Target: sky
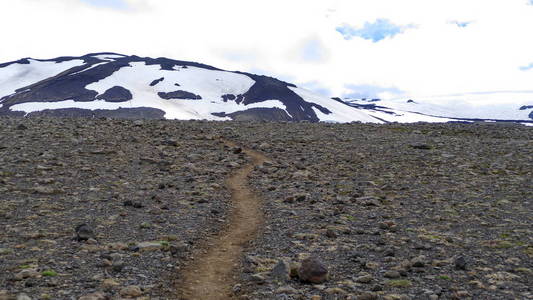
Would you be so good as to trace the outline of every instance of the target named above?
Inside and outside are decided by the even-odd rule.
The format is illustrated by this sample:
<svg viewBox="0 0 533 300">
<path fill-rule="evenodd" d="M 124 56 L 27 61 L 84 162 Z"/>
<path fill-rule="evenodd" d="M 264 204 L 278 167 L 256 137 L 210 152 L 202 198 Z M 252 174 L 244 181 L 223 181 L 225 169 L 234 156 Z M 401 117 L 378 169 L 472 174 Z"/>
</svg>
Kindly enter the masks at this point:
<svg viewBox="0 0 533 300">
<path fill-rule="evenodd" d="M 345 97 L 395 99 L 413 99 L 440 102 L 456 99 L 478 103 L 516 101 L 533 102 L 533 0 L 244 0 L 0 0 L 2 42 L 0 48 L 0 63 L 28 57 L 45 59 L 61 56 L 78 56 L 95 52 L 113 52 L 131 55 L 169 58 L 201 62 L 228 70 L 237 70 L 273 76 L 330 97 Z"/>
</svg>

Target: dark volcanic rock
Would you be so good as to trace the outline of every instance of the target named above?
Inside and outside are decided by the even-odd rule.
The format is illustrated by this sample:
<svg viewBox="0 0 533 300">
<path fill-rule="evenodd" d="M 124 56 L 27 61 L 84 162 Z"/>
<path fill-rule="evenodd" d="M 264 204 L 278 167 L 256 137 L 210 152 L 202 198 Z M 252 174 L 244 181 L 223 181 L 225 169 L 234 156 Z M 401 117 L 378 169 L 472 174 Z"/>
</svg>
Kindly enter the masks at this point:
<svg viewBox="0 0 533 300">
<path fill-rule="evenodd" d="M 165 78 L 163 76 L 162 78 L 155 80 L 150 83 L 150 86 L 154 86 L 163 81 L 164 81 Z"/>
<path fill-rule="evenodd" d="M 242 111 L 240 111 L 228 114 L 224 113 L 213 113 L 213 115 L 221 117 L 229 117 L 236 121 L 291 121 L 292 119 L 284 110 L 277 108 L 252 108 Z"/>
<path fill-rule="evenodd" d="M 178 90 L 179 91 L 175 91 L 167 93 L 163 92 L 159 92 L 158 95 L 160 98 L 168 100 L 171 99 L 182 99 L 199 100 L 203 98 L 199 95 L 196 95 L 192 93 L 186 91 Z"/>
<path fill-rule="evenodd" d="M 73 108 L 69 108 L 53 110 L 44 110 L 42 111 L 29 113 L 27 117 L 69 117 L 67 118 L 78 117 L 103 118 L 137 119 L 163 119 L 165 115 L 164 111 L 158 109 L 147 107 L 140 107 L 138 108 L 121 108 L 114 110 L 93 110 Z M 24 115 L 23 111 L 21 115 Z"/>
<path fill-rule="evenodd" d="M 85 224 L 80 224 L 82 225 L 78 225 L 75 229 L 76 235 L 76 239 L 79 241 L 85 241 L 91 238 L 94 238 L 94 234 L 93 230 L 89 225 Z"/>
<path fill-rule="evenodd" d="M 104 100 L 110 102 L 123 102 L 131 100 L 133 98 L 131 92 L 128 90 L 122 87 L 118 86 L 114 86 L 106 91 L 104 94 L 98 96 L 97 99 L 100 100 Z"/>
<path fill-rule="evenodd" d="M 298 275 L 301 281 L 313 283 L 317 284 L 325 282 L 328 278 L 328 271 L 326 267 L 318 258 L 311 257 L 302 261 L 301 265 L 298 271 Z"/>
</svg>

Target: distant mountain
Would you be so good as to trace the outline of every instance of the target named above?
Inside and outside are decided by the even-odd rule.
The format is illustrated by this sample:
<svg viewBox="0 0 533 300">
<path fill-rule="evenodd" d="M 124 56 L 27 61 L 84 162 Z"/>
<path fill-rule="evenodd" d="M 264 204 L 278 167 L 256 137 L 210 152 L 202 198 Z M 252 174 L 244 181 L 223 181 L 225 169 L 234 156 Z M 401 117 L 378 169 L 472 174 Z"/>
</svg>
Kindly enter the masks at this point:
<svg viewBox="0 0 533 300">
<path fill-rule="evenodd" d="M 146 58 L 110 53 L 98 53 L 77 57 L 62 57 L 45 60 L 27 58 L 12 62 L 0 64 L 0 115 L 36 116 L 40 115 L 55 116 L 67 116 L 141 118 L 228 120 L 322 121 L 343 122 L 356 121 L 382 123 L 362 110 L 328 98 L 320 96 L 291 84 L 269 77 L 240 72 L 225 71 L 208 65 L 165 58 Z"/>
<path fill-rule="evenodd" d="M 386 101 L 378 99 L 351 99 L 327 98 L 274 78 L 242 72 L 222 70 L 205 64 L 170 59 L 129 56 L 113 53 L 96 53 L 78 57 L 61 57 L 47 60 L 27 58 L 12 62 L 0 64 L 0 115 L 29 116 L 150 118 L 224 120 L 243 120 L 351 122 L 355 121 L 376 123 L 399 122 L 460 122 L 487 121 L 533 123 L 533 105 L 468 108 L 456 105 L 434 105 L 411 100 L 407 101 Z"/>
<path fill-rule="evenodd" d="M 533 105 L 508 104 L 504 105 L 487 105 L 473 106 L 458 102 L 453 104 L 444 105 L 440 105 L 412 100 L 399 100 L 363 99 L 347 99 L 333 98 L 334 100 L 341 101 L 355 108 L 366 111 L 367 114 L 385 122 L 398 122 L 402 123 L 423 122 L 474 122 L 478 121 L 487 122 L 505 122 L 522 123 L 526 125 L 533 125 Z"/>
</svg>

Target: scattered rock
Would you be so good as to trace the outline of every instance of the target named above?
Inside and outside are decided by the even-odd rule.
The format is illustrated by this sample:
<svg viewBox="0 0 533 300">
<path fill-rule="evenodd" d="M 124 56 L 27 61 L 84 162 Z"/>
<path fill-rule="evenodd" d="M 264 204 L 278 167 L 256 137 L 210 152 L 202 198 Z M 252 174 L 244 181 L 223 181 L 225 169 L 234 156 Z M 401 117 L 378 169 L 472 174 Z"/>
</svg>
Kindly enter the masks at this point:
<svg viewBox="0 0 533 300">
<path fill-rule="evenodd" d="M 20 293 L 19 295 L 18 293 L 16 300 L 32 300 L 32 298 L 28 296 L 28 295 L 24 293 Z"/>
<path fill-rule="evenodd" d="M 298 275 L 301 281 L 313 283 L 318 284 L 325 282 L 328 278 L 328 271 L 325 265 L 318 258 L 310 257 L 302 261 L 301 265 L 298 271 Z"/>
<path fill-rule="evenodd" d="M 106 300 L 109 298 L 103 293 L 99 292 L 95 292 L 95 293 L 88 294 L 83 296 L 77 299 L 80 300 Z"/>
<path fill-rule="evenodd" d="M 140 242 L 142 243 L 138 243 L 137 246 L 138 251 L 143 252 L 149 252 L 161 250 L 163 246 L 161 242 Z"/>
<path fill-rule="evenodd" d="M 94 238 L 94 234 L 93 230 L 89 225 L 85 224 L 81 224 L 81 225 L 76 226 L 75 230 L 76 234 L 76 239 L 79 241 L 86 241 L 91 238 Z"/>
<path fill-rule="evenodd" d="M 461 270 L 466 270 L 467 266 L 467 262 L 465 257 L 464 256 L 460 256 L 456 258 L 454 264 L 456 269 Z"/>
<path fill-rule="evenodd" d="M 129 298 L 135 298 L 140 296 L 144 293 L 143 292 L 139 286 L 131 285 L 126 287 L 125 287 L 120 290 L 120 294 L 122 297 Z"/>
<path fill-rule="evenodd" d="M 390 270 L 391 271 L 386 271 L 383 276 L 386 278 L 393 279 L 400 278 L 401 276 L 401 275 L 398 271 Z"/>
<path fill-rule="evenodd" d="M 354 280 L 359 283 L 367 284 L 371 283 L 374 279 L 370 274 L 366 273 L 360 273 L 358 277 Z"/>
<path fill-rule="evenodd" d="M 275 265 L 270 274 L 273 279 L 284 282 L 289 280 L 290 278 L 290 266 L 287 262 L 283 260 L 279 260 L 277 264 Z"/>
</svg>

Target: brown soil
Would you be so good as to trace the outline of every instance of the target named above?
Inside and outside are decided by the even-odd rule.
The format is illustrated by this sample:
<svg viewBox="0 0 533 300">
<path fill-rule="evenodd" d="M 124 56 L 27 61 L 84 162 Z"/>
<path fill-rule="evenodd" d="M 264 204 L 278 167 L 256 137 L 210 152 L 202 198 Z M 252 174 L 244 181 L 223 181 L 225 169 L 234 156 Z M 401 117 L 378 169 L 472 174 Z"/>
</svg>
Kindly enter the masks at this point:
<svg viewBox="0 0 533 300">
<path fill-rule="evenodd" d="M 227 181 L 227 185 L 232 195 L 232 208 L 230 212 L 230 219 L 227 229 L 207 243 L 208 249 L 196 257 L 194 261 L 185 269 L 182 275 L 183 281 L 178 288 L 181 299 L 192 299 L 213 300 L 232 299 L 231 289 L 235 283 L 234 272 L 239 263 L 245 245 L 256 236 L 259 228 L 263 222 L 263 217 L 260 198 L 249 188 L 247 183 L 248 177 L 254 168 L 267 160 L 265 156 L 250 149 L 243 149 L 244 153 L 250 157 L 252 161 L 236 171 Z M 237 146 L 232 142 L 224 140 L 225 145 L 232 147 Z"/>
</svg>

